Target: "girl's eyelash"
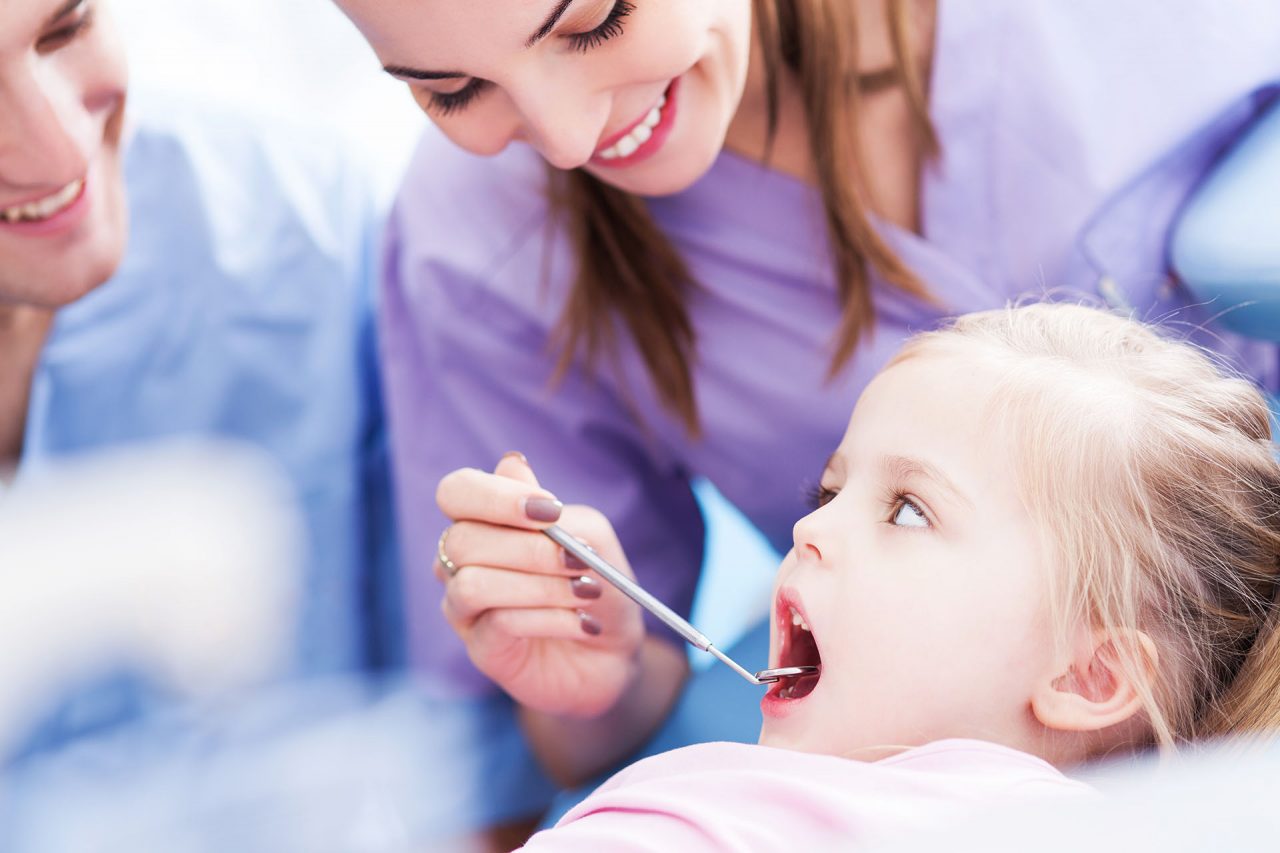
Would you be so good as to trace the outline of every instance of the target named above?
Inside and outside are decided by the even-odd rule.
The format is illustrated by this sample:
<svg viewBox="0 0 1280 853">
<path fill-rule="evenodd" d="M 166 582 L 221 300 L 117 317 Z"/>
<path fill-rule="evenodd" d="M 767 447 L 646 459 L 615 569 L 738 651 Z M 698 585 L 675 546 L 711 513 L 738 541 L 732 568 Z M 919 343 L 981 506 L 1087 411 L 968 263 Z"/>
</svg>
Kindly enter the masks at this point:
<svg viewBox="0 0 1280 853">
<path fill-rule="evenodd" d="M 829 489 L 820 484 L 806 488 L 806 496 L 808 505 L 812 510 L 816 510 L 824 506 L 836 497 L 839 491 Z"/>
<path fill-rule="evenodd" d="M 932 528 L 932 522 L 927 514 L 918 503 L 905 493 L 896 489 L 892 489 L 885 495 L 885 504 L 888 510 L 886 522 L 891 525 L 898 512 L 905 506 L 909 506 L 925 520 L 928 526 Z M 816 510 L 826 505 L 838 495 L 839 491 L 827 488 L 820 484 L 806 488 L 807 502 L 811 509 Z"/>
<path fill-rule="evenodd" d="M 72 22 L 58 29 L 43 36 L 38 43 L 38 47 L 43 50 L 52 50 L 67 44 L 88 29 L 93 22 L 93 8 L 87 8 L 82 4 L 82 14 Z"/>
<path fill-rule="evenodd" d="M 893 521 L 899 511 L 905 506 L 911 507 L 925 522 L 927 527 L 931 528 L 933 524 L 928 515 L 918 503 L 905 493 L 895 489 L 888 493 L 886 503 L 888 507 L 888 516 L 885 522 L 893 526 Z"/>
<path fill-rule="evenodd" d="M 574 50 L 584 53 L 623 33 L 623 20 L 635 11 L 635 5 L 627 0 L 617 0 L 603 22 L 591 31 L 585 33 L 571 34 L 564 36 Z"/>
<path fill-rule="evenodd" d="M 430 96 L 430 104 L 432 109 L 442 116 L 447 116 L 465 108 L 488 87 L 489 82 L 478 78 L 473 78 L 466 86 L 457 92 L 449 93 L 440 93 L 432 92 Z"/>
</svg>

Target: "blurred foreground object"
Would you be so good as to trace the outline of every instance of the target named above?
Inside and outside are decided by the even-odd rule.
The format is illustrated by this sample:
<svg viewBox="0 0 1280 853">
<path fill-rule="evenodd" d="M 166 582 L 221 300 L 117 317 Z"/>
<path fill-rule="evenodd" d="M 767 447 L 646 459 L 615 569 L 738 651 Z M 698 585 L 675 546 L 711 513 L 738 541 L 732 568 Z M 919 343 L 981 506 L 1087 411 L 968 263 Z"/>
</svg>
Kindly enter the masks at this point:
<svg viewBox="0 0 1280 853">
<path fill-rule="evenodd" d="M 184 442 L 147 449 L 131 449 L 44 467 L 0 498 L 0 755 L 4 755 L 40 711 L 72 685 L 108 670 L 129 668 L 169 689 L 193 696 L 207 696 L 264 678 L 277 665 L 291 640 L 300 557 L 300 525 L 280 475 L 260 455 L 230 444 Z"/>
</svg>

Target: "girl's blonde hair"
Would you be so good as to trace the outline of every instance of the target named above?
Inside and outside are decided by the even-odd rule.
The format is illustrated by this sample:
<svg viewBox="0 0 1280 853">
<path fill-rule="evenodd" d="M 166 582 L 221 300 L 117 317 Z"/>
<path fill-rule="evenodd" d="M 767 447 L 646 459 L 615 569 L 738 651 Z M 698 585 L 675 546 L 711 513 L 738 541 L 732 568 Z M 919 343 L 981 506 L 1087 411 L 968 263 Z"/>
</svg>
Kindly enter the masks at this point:
<svg viewBox="0 0 1280 853">
<path fill-rule="evenodd" d="M 1112 664 L 1138 687 L 1155 743 L 1165 749 L 1201 736 L 1270 729 L 1280 724 L 1280 640 L 1274 599 L 1280 563 L 1280 477 L 1266 401 L 1251 383 L 1218 366 L 1208 354 L 1133 320 L 1078 305 L 1040 304 L 967 315 L 946 329 L 913 338 L 898 357 L 975 355 L 999 366 L 990 413 L 1013 455 L 1025 503 L 1045 538 L 1057 570 L 1051 598 L 1059 629 L 1084 623 L 1119 640 L 1103 647 Z M 1138 630 L 1152 638 L 1158 660 L 1152 661 L 1132 638 Z"/>
</svg>

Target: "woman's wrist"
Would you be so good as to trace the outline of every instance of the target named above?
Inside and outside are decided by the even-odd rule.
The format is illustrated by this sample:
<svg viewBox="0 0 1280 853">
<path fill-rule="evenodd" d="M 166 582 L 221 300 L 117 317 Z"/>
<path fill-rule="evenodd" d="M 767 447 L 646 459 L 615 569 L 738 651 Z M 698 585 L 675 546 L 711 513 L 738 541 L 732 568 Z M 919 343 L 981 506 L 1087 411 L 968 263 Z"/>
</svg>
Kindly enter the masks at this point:
<svg viewBox="0 0 1280 853">
<path fill-rule="evenodd" d="M 621 761 L 643 745 L 665 719 L 681 690 L 688 670 L 684 649 L 647 634 L 631 659 L 629 676 L 616 701 L 608 709 L 589 717 L 545 713 L 521 707 L 519 714 L 521 723 L 533 751 L 549 776 L 561 787 L 573 787 L 582 784 Z"/>
</svg>

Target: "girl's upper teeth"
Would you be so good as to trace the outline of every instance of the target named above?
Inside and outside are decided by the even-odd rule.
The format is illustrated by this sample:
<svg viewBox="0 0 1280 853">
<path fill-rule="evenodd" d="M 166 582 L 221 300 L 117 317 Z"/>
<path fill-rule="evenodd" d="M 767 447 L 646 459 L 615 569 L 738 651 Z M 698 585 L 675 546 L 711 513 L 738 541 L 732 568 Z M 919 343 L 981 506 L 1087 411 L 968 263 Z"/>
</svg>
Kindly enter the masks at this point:
<svg viewBox="0 0 1280 853">
<path fill-rule="evenodd" d="M 37 201 L 0 210 L 0 217 L 10 223 L 25 221 L 33 221 L 45 219 L 61 211 L 79 196 L 84 183 L 83 179 L 77 179 L 57 192 Z"/>
<path fill-rule="evenodd" d="M 665 93 L 658 102 L 634 128 L 611 146 L 600 152 L 599 157 L 606 160 L 630 156 L 642 145 L 650 139 L 654 128 L 660 123 L 662 115 L 661 110 L 666 102 Z"/>
<path fill-rule="evenodd" d="M 810 628 L 802 616 L 794 608 L 790 608 L 792 619 L 792 624 L 799 627 L 806 632 L 810 631 Z"/>
</svg>

